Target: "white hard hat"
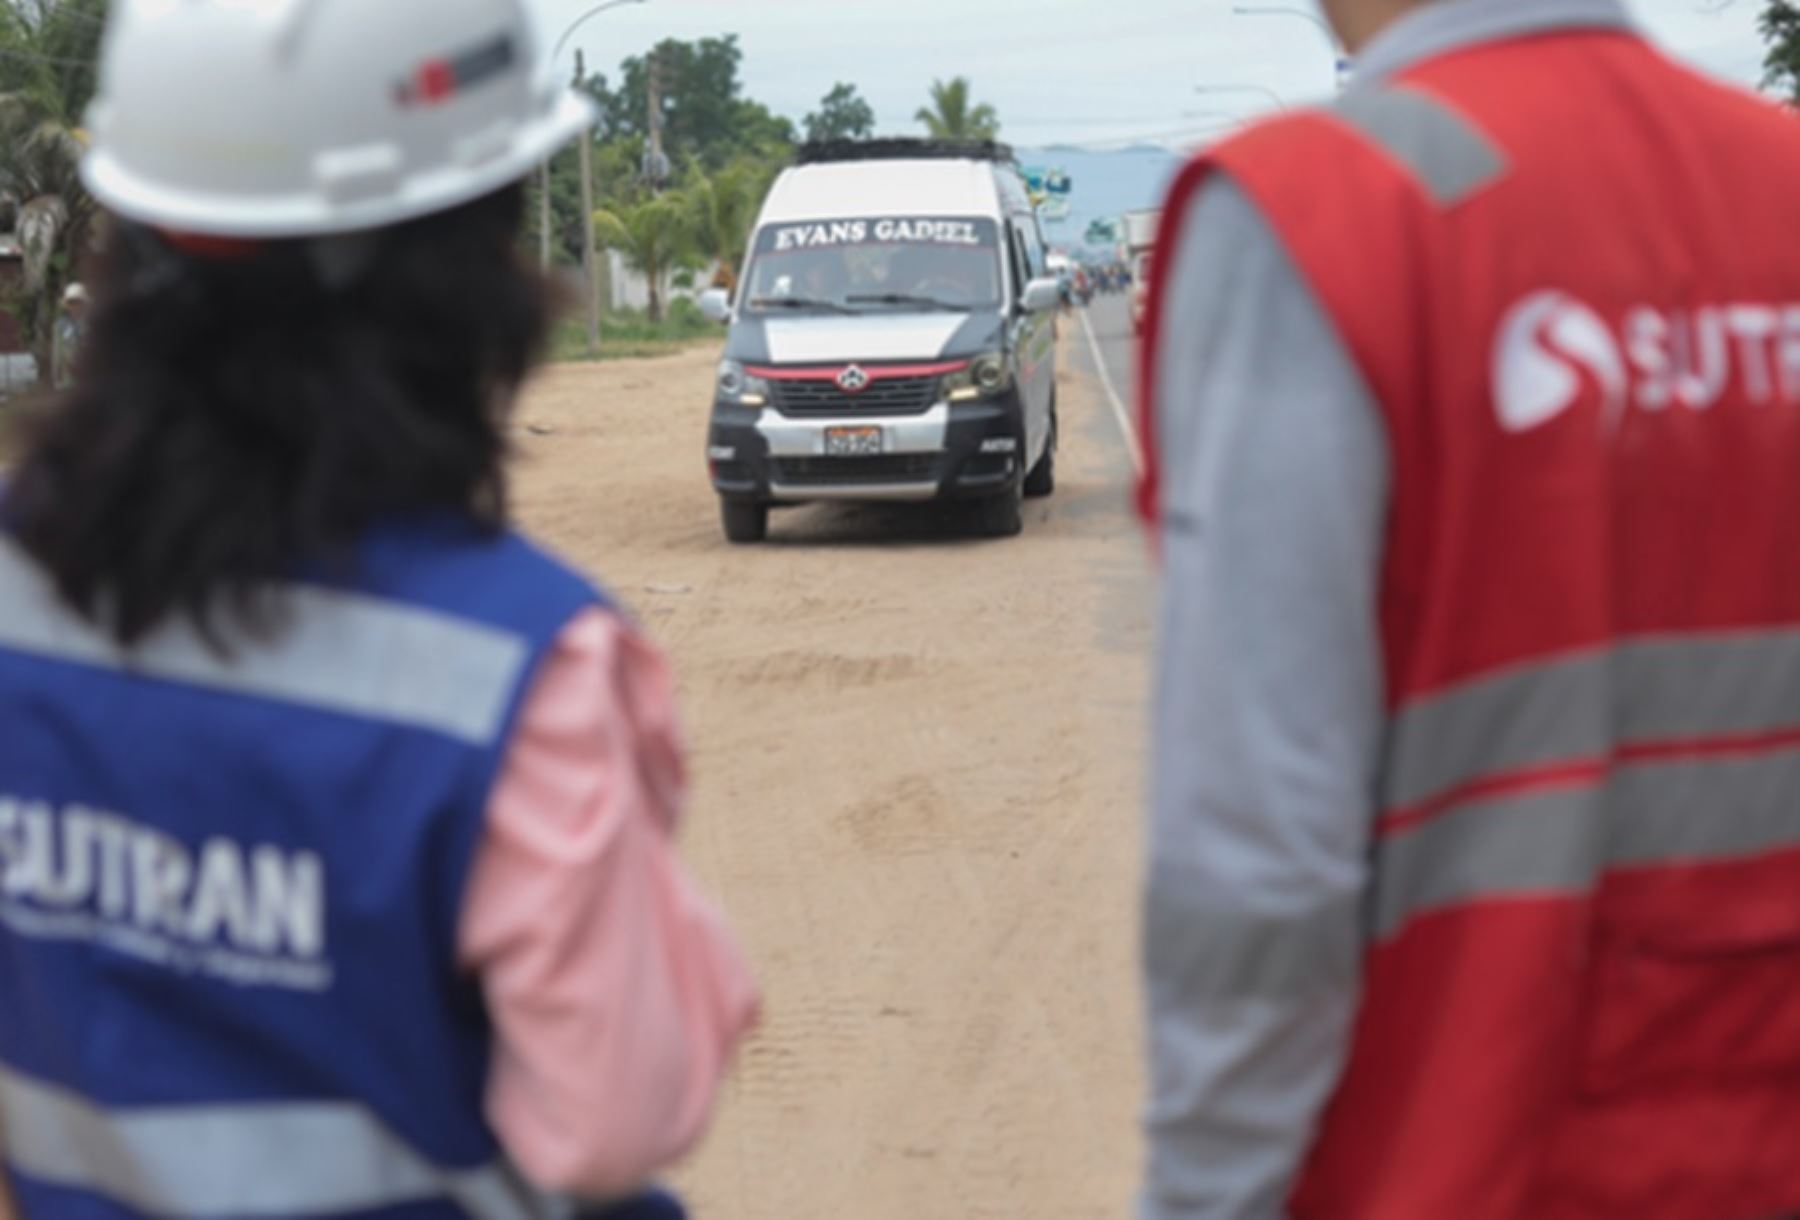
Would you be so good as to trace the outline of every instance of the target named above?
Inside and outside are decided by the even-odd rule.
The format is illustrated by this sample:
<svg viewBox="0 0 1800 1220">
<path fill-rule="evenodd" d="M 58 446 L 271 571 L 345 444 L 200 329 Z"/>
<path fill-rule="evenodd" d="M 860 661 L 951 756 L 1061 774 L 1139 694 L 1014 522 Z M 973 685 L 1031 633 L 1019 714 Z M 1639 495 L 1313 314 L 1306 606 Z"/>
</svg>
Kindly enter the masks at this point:
<svg viewBox="0 0 1800 1220">
<path fill-rule="evenodd" d="M 65 304 L 84 303 L 89 299 L 87 291 L 81 283 L 71 283 L 66 288 L 62 296 L 62 300 Z"/>
<path fill-rule="evenodd" d="M 115 0 L 104 45 L 98 94 L 87 121 L 93 144 L 83 164 L 83 179 L 102 204 L 127 218 L 162 228 L 227 237 L 260 238 L 319 236 L 390 225 L 461 205 L 519 179 L 594 122 L 592 104 L 556 81 L 525 0 Z"/>
</svg>

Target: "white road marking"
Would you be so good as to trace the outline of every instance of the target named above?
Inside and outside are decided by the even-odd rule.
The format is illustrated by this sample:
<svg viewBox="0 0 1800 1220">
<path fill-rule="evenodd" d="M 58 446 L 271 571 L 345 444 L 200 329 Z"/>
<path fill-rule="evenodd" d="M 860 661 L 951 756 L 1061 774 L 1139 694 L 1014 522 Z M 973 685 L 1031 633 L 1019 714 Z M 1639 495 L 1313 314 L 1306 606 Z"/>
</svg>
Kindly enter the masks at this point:
<svg viewBox="0 0 1800 1220">
<path fill-rule="evenodd" d="M 1145 458 L 1141 442 L 1128 411 L 1111 377 L 1105 357 L 1085 310 L 1080 310 L 1079 314 L 1103 387 L 1125 439 L 1136 474 L 1141 478 L 1145 471 Z"/>
</svg>

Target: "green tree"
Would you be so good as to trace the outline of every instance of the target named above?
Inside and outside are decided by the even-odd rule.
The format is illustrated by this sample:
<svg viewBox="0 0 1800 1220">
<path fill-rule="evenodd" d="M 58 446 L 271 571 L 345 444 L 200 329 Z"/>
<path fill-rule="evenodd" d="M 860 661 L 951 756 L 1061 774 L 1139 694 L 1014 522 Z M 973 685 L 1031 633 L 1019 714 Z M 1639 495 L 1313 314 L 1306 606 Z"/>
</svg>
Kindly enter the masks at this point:
<svg viewBox="0 0 1800 1220">
<path fill-rule="evenodd" d="M 810 142 L 842 140 L 866 140 L 874 134 L 876 119 L 873 109 L 852 84 L 839 82 L 821 101 L 820 109 L 804 120 L 805 138 Z"/>
<path fill-rule="evenodd" d="M 635 203 L 597 210 L 592 217 L 598 243 L 605 248 L 619 250 L 630 268 L 645 276 L 649 284 L 649 320 L 659 323 L 663 317 L 663 283 L 672 272 L 692 263 L 695 251 L 690 223 L 691 205 L 680 192 L 671 192 Z"/>
<path fill-rule="evenodd" d="M 1791 103 L 1800 106 L 1800 5 L 1793 0 L 1769 0 L 1759 20 L 1760 29 L 1770 45 L 1766 60 L 1765 86 L 1780 88 Z"/>
<path fill-rule="evenodd" d="M 688 42 L 672 39 L 663 41 L 647 56 L 627 59 L 621 67 L 619 88 L 604 98 L 606 138 L 648 137 L 650 82 L 653 64 L 659 76 L 665 153 L 678 165 L 698 161 L 711 170 L 720 169 L 745 151 L 792 146 L 795 134 L 791 123 L 743 96 L 740 75 L 742 52 L 735 35 Z"/>
<path fill-rule="evenodd" d="M 578 51 L 573 88 L 594 98 L 602 116 L 601 129 L 588 137 L 594 141 L 595 190 L 598 197 L 608 199 L 635 199 L 642 191 L 643 138 L 632 136 L 606 137 L 606 116 L 619 104 L 617 95 L 610 90 L 606 75 L 586 72 L 585 60 Z M 553 264 L 566 268 L 578 266 L 582 261 L 584 216 L 582 209 L 579 148 L 574 146 L 559 151 L 551 160 L 550 188 L 551 202 L 551 247 Z M 526 243 L 535 260 L 541 224 L 541 176 L 534 173 L 528 181 L 528 215 Z"/>
<path fill-rule="evenodd" d="M 741 94 L 738 72 L 742 57 L 734 37 L 693 42 L 665 41 L 652 53 L 661 64 L 665 151 L 687 184 L 723 175 L 734 199 L 744 183 L 752 184 L 752 209 L 775 171 L 791 158 L 795 146 L 793 125 Z M 603 118 L 594 138 L 595 190 L 615 216 L 622 215 L 651 197 L 650 184 L 643 178 L 648 136 L 649 56 L 625 60 L 614 87 L 607 76 L 589 73 L 578 64 L 575 87 L 593 97 Z M 551 241 L 554 262 L 571 267 L 580 263 L 584 220 L 580 204 L 579 156 L 574 148 L 557 155 L 551 166 Z M 540 183 L 533 176 L 526 244 L 535 249 L 540 227 Z M 710 238 L 699 244 L 734 268 L 742 263 L 729 257 L 731 244 Z M 729 203 L 719 201 L 726 220 L 732 220 Z M 692 237 L 696 223 L 688 213 L 686 223 Z"/>
<path fill-rule="evenodd" d="M 551 248 L 553 265 L 566 267 L 580 264 L 582 252 L 581 222 L 582 218 L 578 152 L 573 148 L 560 151 L 551 161 L 550 189 L 551 203 Z M 541 220 L 541 175 L 534 173 L 527 180 L 527 243 L 532 261 L 536 261 Z"/>
<path fill-rule="evenodd" d="M 686 210 L 686 223 L 693 252 L 719 264 L 714 284 L 735 291 L 747 253 L 751 231 L 762 200 L 769 189 L 773 168 L 745 158 L 710 176 L 697 166 L 691 170 L 682 192 Z"/>
<path fill-rule="evenodd" d="M 713 147 L 708 154 L 708 164 L 723 165 L 738 156 L 749 156 L 764 162 L 786 163 L 791 158 L 798 143 L 795 128 L 791 121 L 774 113 L 761 103 L 742 99 L 735 110 L 730 138 L 722 145 Z"/>
<path fill-rule="evenodd" d="M 931 88 L 931 106 L 919 109 L 915 118 L 925 126 L 932 137 L 945 140 L 991 140 L 999 137 L 1000 123 L 995 109 L 989 104 L 972 105 L 970 81 L 966 78 L 958 77 L 948 81 L 936 80 Z"/>
<path fill-rule="evenodd" d="M 35 358 L 40 382 L 51 378 L 53 333 L 61 299 L 90 246 L 98 208 L 80 183 L 76 169 L 86 137 L 79 126 L 95 88 L 95 66 L 108 0 L 0 0 L 0 196 L 15 216 L 19 239 L 25 255 L 23 283 L 5 306 L 14 315 Z"/>
<path fill-rule="evenodd" d="M 583 211 L 578 144 L 556 151 L 549 159 L 550 229 L 551 266 L 567 268 L 581 264 L 583 249 Z M 542 195 L 544 188 L 544 175 L 535 172 L 527 180 L 527 223 L 524 238 L 535 262 L 543 225 Z M 584 53 L 577 49 L 571 87 L 594 98 L 603 115 L 611 97 L 605 76 L 588 72 Z M 601 193 L 610 196 L 611 191 L 601 187 Z M 597 173 L 597 181 L 605 180 Z"/>
</svg>

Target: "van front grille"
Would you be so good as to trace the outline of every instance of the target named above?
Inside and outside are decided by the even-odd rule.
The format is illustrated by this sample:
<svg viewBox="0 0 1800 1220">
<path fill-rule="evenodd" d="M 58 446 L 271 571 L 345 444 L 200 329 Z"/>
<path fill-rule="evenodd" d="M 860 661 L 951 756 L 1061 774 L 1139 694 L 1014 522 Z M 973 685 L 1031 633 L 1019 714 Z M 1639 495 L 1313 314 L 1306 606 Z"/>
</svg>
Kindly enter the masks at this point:
<svg viewBox="0 0 1800 1220">
<path fill-rule="evenodd" d="M 773 463 L 774 482 L 787 487 L 825 486 L 871 486 L 928 482 L 934 479 L 938 455 L 926 453 L 865 457 L 827 457 L 779 459 Z"/>
<path fill-rule="evenodd" d="M 924 414 L 938 399 L 939 378 L 927 376 L 877 379 L 861 392 L 849 395 L 831 380 L 777 381 L 773 383 L 775 405 L 782 414 L 803 417 L 862 415 L 906 416 Z"/>
</svg>

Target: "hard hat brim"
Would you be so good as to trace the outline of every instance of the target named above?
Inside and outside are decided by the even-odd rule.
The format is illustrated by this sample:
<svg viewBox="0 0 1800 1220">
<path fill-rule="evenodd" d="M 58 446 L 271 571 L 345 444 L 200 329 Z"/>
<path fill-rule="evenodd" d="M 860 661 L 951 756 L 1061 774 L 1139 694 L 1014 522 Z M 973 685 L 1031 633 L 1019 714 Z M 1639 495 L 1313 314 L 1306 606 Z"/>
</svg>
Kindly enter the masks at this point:
<svg viewBox="0 0 1800 1220">
<path fill-rule="evenodd" d="M 126 219 L 155 227 L 233 238 L 275 239 L 325 236 L 391 226 L 461 206 L 522 179 L 598 121 L 598 109 L 589 97 L 567 90 L 541 119 L 520 129 L 504 152 L 475 167 L 445 167 L 403 179 L 397 190 L 356 204 L 328 197 L 323 191 L 277 196 L 213 196 L 149 180 L 118 160 L 103 146 L 88 153 L 81 162 L 81 177 L 91 194 L 107 209 Z"/>
</svg>

